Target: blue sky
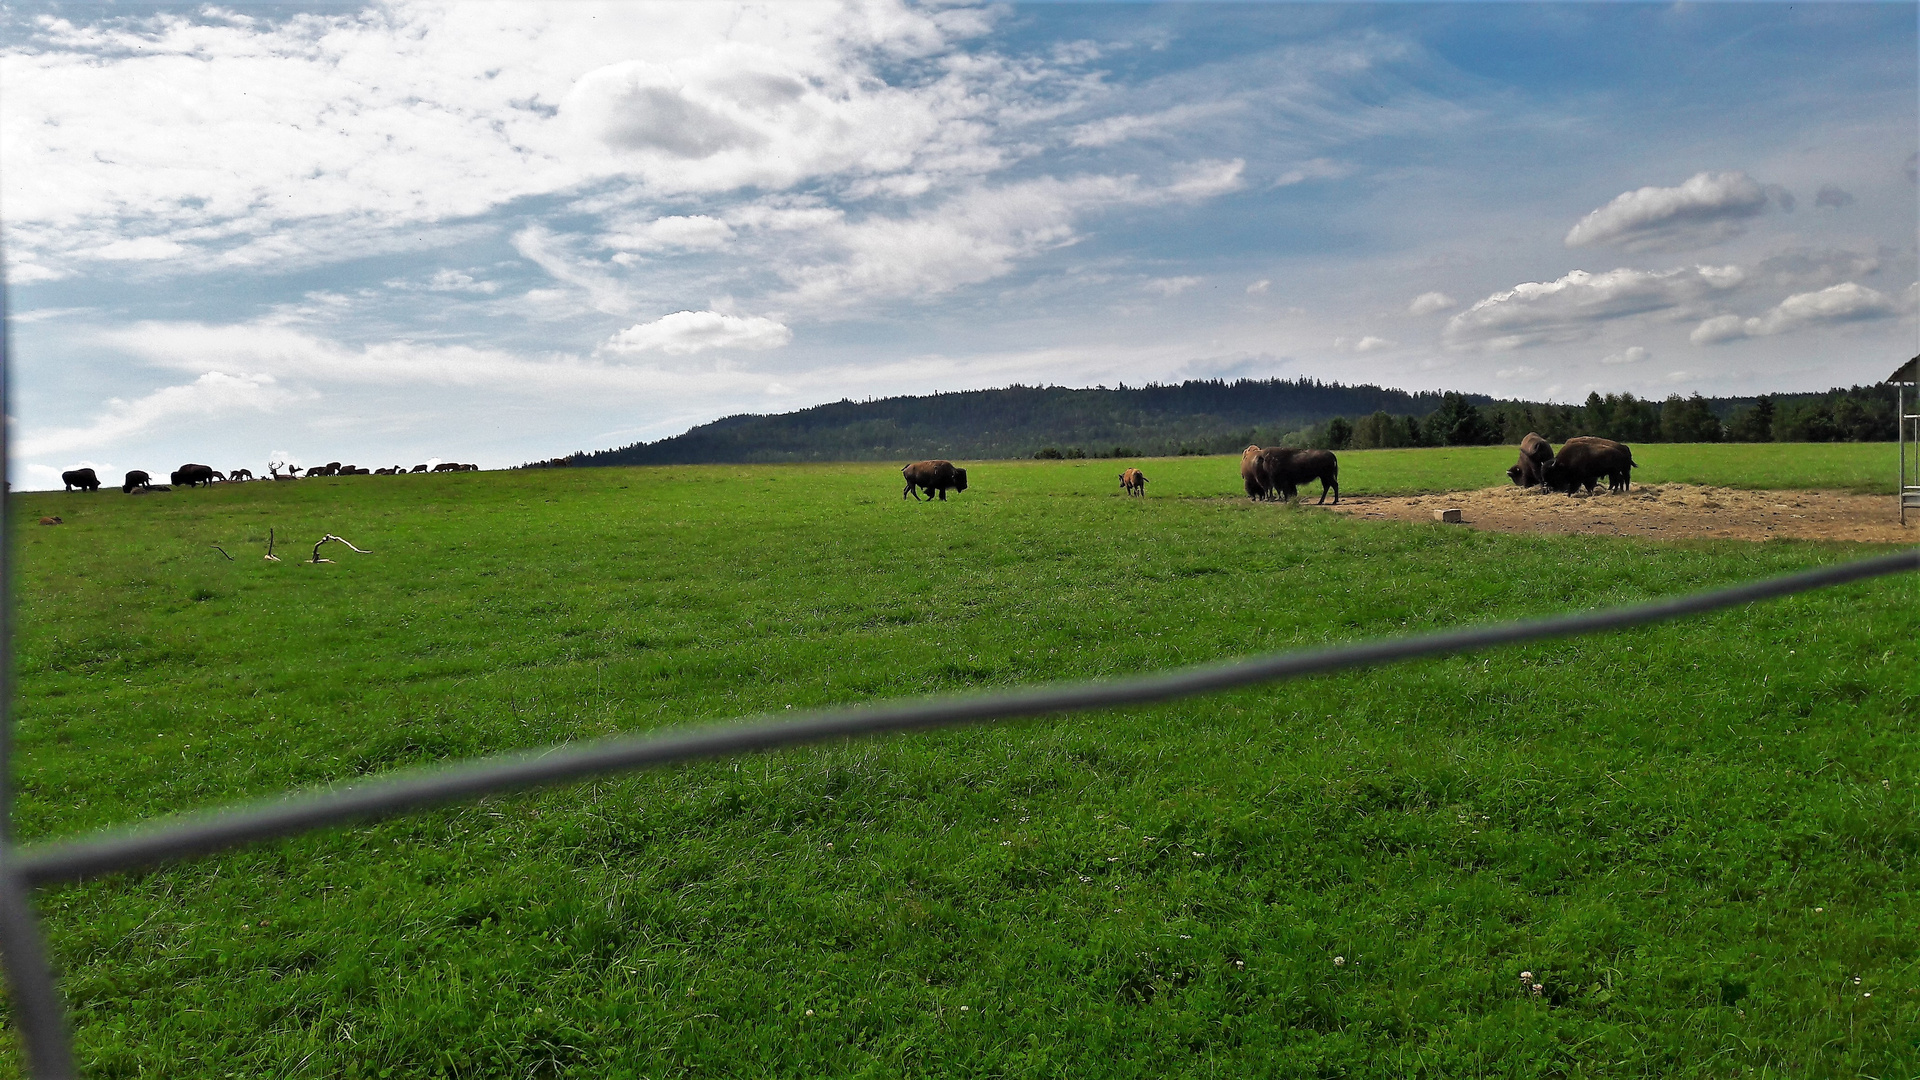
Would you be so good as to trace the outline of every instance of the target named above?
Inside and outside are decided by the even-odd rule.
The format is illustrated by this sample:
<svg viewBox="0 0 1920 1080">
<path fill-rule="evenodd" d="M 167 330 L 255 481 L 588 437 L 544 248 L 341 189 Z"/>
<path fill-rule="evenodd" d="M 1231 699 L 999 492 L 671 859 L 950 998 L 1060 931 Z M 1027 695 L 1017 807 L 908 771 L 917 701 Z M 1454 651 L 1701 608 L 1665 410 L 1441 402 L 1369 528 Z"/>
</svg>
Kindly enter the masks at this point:
<svg viewBox="0 0 1920 1080">
<path fill-rule="evenodd" d="M 824 401 L 1027 383 L 1094 385 L 1219 376 L 1300 376 L 1572 401 L 1598 391 L 1748 393 L 1874 381 L 1916 350 L 1916 7 L 1912 4 L 1062 5 L 925 7 L 873 4 L 454 4 L 177 6 L 17 5 L 0 9 L 0 200 L 9 287 L 17 486 L 48 487 L 66 467 L 165 472 L 188 460 L 261 471 L 269 460 L 387 465 L 458 459 L 492 467 L 670 435 L 723 414 L 784 411 Z"/>
</svg>

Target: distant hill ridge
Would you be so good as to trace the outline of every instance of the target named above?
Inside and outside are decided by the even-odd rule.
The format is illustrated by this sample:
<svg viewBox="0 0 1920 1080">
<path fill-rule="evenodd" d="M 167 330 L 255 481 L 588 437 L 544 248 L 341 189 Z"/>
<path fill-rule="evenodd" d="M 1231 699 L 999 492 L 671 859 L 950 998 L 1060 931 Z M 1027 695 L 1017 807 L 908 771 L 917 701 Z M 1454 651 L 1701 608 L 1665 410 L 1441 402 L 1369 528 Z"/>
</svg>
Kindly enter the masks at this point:
<svg viewBox="0 0 1920 1080">
<path fill-rule="evenodd" d="M 1543 403 L 1441 391 L 1410 392 L 1371 385 L 1349 386 L 1309 379 L 1195 380 L 1173 385 L 1083 389 L 1029 386 L 833 403 L 784 414 L 731 416 L 695 427 L 682 435 L 535 464 L 620 465 L 1049 457 L 1101 457 L 1236 453 L 1249 443 L 1342 449 L 1511 443 L 1533 430 L 1558 443 L 1574 435 L 1594 435 L 1631 442 L 1783 441 L 1804 442 L 1893 440 L 1894 391 L 1886 384 L 1754 397 L 1640 399 L 1631 394 L 1591 394 L 1582 405 Z"/>
<path fill-rule="evenodd" d="M 1380 411 L 1398 415 L 1426 415 L 1443 405 L 1442 392 L 1410 392 L 1371 385 L 1347 386 L 1310 379 L 1193 380 L 1174 385 L 1083 389 L 1027 386 L 833 403 L 777 415 L 738 414 L 695 427 L 682 435 L 572 457 L 575 465 L 638 465 L 744 462 L 875 460 L 930 458 L 980 459 L 1026 457 L 1050 447 L 1104 457 L 1117 448 L 1145 456 L 1237 451 L 1249 442 L 1272 441 L 1338 416 L 1357 417 Z M 1488 406 L 1495 400 L 1483 395 L 1461 395 L 1469 403 Z"/>
</svg>

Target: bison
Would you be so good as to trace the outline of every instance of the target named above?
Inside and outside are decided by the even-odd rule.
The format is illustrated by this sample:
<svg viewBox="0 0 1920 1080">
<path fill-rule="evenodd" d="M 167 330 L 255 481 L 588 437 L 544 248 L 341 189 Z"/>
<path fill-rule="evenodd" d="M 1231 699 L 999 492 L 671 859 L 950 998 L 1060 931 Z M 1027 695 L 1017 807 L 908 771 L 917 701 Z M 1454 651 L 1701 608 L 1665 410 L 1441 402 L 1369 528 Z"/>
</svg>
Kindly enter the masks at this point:
<svg viewBox="0 0 1920 1080">
<path fill-rule="evenodd" d="M 1520 455 L 1516 465 L 1508 469 L 1507 473 L 1514 484 L 1524 487 L 1529 487 L 1544 483 L 1544 467 L 1554 459 L 1554 450 L 1548 441 L 1536 433 L 1530 431 L 1520 443 Z"/>
<path fill-rule="evenodd" d="M 170 482 L 174 486 L 183 485 L 191 487 L 201 484 L 211 484 L 214 480 L 215 472 L 211 467 L 200 464 L 188 463 L 171 473 Z"/>
<path fill-rule="evenodd" d="M 1278 489 L 1281 499 L 1290 500 L 1296 498 L 1298 484 L 1317 479 L 1323 484 L 1319 502 L 1323 504 L 1330 490 L 1336 506 L 1339 502 L 1338 468 L 1336 456 L 1330 451 L 1314 449 L 1300 450 L 1280 448 L 1271 448 L 1261 452 L 1259 459 L 1261 478 L 1269 490 Z"/>
<path fill-rule="evenodd" d="M 1128 468 L 1119 475 L 1120 484 L 1129 495 L 1144 495 L 1144 489 L 1147 479 L 1141 471 L 1136 468 Z"/>
<path fill-rule="evenodd" d="M 1589 494 L 1595 489 L 1599 476 L 1608 476 L 1610 491 L 1630 490 L 1631 469 L 1637 466 L 1627 445 L 1608 439 L 1582 436 L 1567 440 L 1552 462 L 1547 463 L 1542 471 L 1543 483 L 1550 489 L 1570 494 L 1582 485 Z"/>
<path fill-rule="evenodd" d="M 904 465 L 901 471 L 906 482 L 902 498 L 911 493 L 916 502 L 921 500 L 920 490 L 924 488 L 930 501 L 937 492 L 940 501 L 945 501 L 947 489 L 962 493 L 968 487 L 966 470 L 955 466 L 948 460 L 927 460 Z"/>
<path fill-rule="evenodd" d="M 126 473 L 123 486 L 123 493 L 132 493 L 135 488 L 146 488 L 151 486 L 151 477 L 147 472 L 140 470 L 134 470 Z"/>
<path fill-rule="evenodd" d="M 1241 472 L 1246 493 L 1249 497 L 1257 501 L 1269 496 L 1272 489 L 1261 462 L 1262 449 L 1256 445 L 1249 445 L 1243 451 L 1241 462 Z"/>
<path fill-rule="evenodd" d="M 100 482 L 94 469 L 87 467 L 63 472 L 62 479 L 65 486 L 65 490 L 70 491 L 77 487 L 82 490 L 91 492 L 99 490 Z"/>
</svg>

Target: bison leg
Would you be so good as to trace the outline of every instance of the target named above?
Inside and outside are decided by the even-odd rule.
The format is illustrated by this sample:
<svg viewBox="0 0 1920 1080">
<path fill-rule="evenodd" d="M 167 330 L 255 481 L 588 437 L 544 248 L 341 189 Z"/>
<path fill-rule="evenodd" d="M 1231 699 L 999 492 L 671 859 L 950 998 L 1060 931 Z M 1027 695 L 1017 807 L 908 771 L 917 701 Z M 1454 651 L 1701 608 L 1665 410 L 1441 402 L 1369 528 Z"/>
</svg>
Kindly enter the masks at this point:
<svg viewBox="0 0 1920 1080">
<path fill-rule="evenodd" d="M 903 491 L 902 499 L 904 499 L 911 493 L 915 501 L 920 501 L 916 485 L 910 482 Z"/>
<path fill-rule="evenodd" d="M 937 489 L 938 493 L 938 497 L 940 501 L 946 501 L 946 488 L 942 487 Z"/>
</svg>

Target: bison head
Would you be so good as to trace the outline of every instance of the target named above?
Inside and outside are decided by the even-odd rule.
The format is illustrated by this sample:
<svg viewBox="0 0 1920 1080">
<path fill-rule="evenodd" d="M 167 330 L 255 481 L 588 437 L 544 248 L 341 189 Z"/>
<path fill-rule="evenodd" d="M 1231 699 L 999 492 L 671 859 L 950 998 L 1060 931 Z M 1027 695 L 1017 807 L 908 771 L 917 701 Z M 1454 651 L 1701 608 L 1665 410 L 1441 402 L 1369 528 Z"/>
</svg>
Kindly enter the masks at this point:
<svg viewBox="0 0 1920 1080">
<path fill-rule="evenodd" d="M 1556 461 L 1546 463 L 1542 470 L 1542 484 L 1551 490 L 1571 494 L 1580 486 L 1580 481 L 1574 471 Z"/>
<path fill-rule="evenodd" d="M 968 485 L 966 470 L 962 468 L 956 468 L 953 470 L 954 482 L 954 490 L 962 492 L 966 490 Z"/>
<path fill-rule="evenodd" d="M 1523 473 L 1521 468 L 1517 465 L 1511 466 L 1506 472 L 1513 484 L 1518 485 L 1522 484 L 1522 479 Z"/>
</svg>

